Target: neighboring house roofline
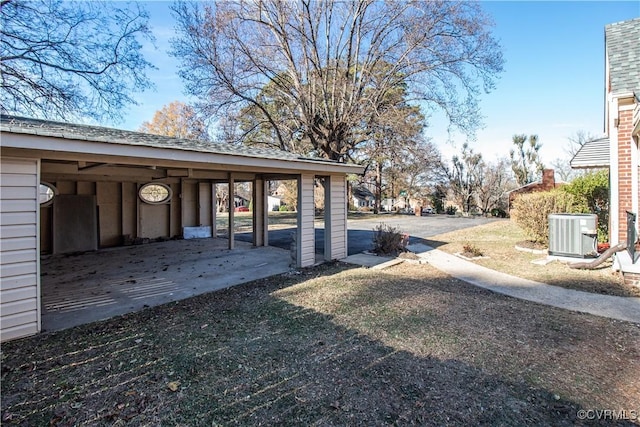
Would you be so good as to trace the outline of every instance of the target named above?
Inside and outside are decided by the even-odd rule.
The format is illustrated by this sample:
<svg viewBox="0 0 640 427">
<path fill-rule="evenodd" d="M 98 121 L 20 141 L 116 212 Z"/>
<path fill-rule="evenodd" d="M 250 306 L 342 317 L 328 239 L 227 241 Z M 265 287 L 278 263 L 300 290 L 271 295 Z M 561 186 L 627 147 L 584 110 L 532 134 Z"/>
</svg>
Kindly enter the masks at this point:
<svg viewBox="0 0 640 427">
<path fill-rule="evenodd" d="M 371 191 L 364 187 L 360 186 L 357 186 L 353 187 L 352 192 L 353 197 L 363 200 L 375 200 L 375 196 Z"/>
<path fill-rule="evenodd" d="M 506 192 L 505 194 L 509 195 L 509 194 L 520 191 L 521 190 L 542 185 L 545 183 L 541 180 L 540 180 L 526 184 L 522 186 Z M 557 186 L 563 185 L 568 183 L 567 182 L 559 180 L 555 181 L 555 183 L 556 187 Z"/>
<path fill-rule="evenodd" d="M 537 181 L 526 184 L 522 186 L 509 191 L 504 194 L 511 195 L 509 194 L 519 192 L 522 190 L 529 188 L 541 186 L 546 184 L 553 185 L 555 189 L 555 187 L 566 184 L 566 182 L 555 179 L 555 171 L 552 169 L 544 169 L 542 179 Z"/>
<path fill-rule="evenodd" d="M 589 141 L 582 145 L 570 161 L 571 168 L 576 169 L 607 168 L 610 166 L 610 141 L 609 137 L 603 137 Z"/>
</svg>

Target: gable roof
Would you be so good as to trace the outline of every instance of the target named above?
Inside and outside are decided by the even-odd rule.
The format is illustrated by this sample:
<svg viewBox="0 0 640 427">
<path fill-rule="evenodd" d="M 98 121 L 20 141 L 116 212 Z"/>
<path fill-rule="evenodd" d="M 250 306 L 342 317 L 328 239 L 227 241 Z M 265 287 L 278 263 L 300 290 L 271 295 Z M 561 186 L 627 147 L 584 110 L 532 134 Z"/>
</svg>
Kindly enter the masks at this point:
<svg viewBox="0 0 640 427">
<path fill-rule="evenodd" d="M 555 179 L 555 169 L 544 169 L 542 175 L 542 179 L 532 182 L 528 183 L 505 193 L 509 195 L 524 192 L 528 192 L 525 190 L 531 189 L 535 189 L 539 187 L 543 187 L 547 186 L 550 188 L 556 188 L 566 184 L 566 182 L 559 180 Z"/>
<path fill-rule="evenodd" d="M 362 173 L 362 167 L 319 158 L 306 158 L 294 153 L 273 149 L 186 139 L 182 139 L 118 129 L 37 119 L 7 115 L 1 114 L 0 119 L 0 132 L 56 138 L 63 144 L 62 140 L 69 141 L 96 143 L 102 143 L 111 146 L 120 146 L 119 151 L 125 152 L 139 147 L 170 150 L 176 153 L 183 153 L 185 158 L 192 158 L 196 154 L 209 154 L 217 157 L 240 158 L 260 160 L 286 161 L 292 164 L 306 164 L 305 170 L 312 165 L 317 165 L 318 170 L 342 171 L 346 173 Z M 15 147 L 45 150 L 55 150 L 58 146 L 49 142 L 41 147 Z M 205 156 L 202 156 L 202 161 L 206 162 Z M 4 140 L 2 146 L 7 146 Z"/>
<path fill-rule="evenodd" d="M 610 163 L 610 141 L 608 137 L 604 137 L 584 143 L 571 160 L 570 163 L 571 168 L 577 169 L 584 168 L 598 168 L 609 167 Z"/>
<path fill-rule="evenodd" d="M 605 25 L 605 46 L 609 67 L 609 77 L 610 91 L 615 94 L 633 92 L 640 93 L 640 17 L 636 19 Z"/>
<path fill-rule="evenodd" d="M 21 117 L 2 115 L 0 121 L 0 128 L 2 132 L 20 133 L 69 139 L 127 145 L 137 145 L 161 148 L 237 155 L 253 157 L 297 160 L 302 158 L 298 155 L 279 150 L 242 146 L 204 141 L 175 138 L 164 136 L 103 127 L 52 121 Z M 322 159 L 313 159 L 319 161 L 326 161 Z"/>
<path fill-rule="evenodd" d="M 352 188 L 352 193 L 355 198 L 362 200 L 375 200 L 375 196 L 370 190 L 365 187 L 361 186 L 356 186 Z"/>
</svg>

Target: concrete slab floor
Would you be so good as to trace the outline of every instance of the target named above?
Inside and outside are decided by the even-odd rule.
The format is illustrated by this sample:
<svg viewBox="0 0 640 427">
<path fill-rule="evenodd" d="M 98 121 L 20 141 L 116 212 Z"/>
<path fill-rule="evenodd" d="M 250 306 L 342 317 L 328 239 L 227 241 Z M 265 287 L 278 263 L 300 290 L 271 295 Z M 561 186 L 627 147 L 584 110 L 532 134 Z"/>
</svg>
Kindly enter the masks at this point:
<svg viewBox="0 0 640 427">
<path fill-rule="evenodd" d="M 228 240 L 211 238 L 170 241 L 102 250 L 74 256 L 62 255 L 43 257 L 41 263 L 42 331 L 58 330 L 96 321 L 208 292 L 290 271 L 290 251 L 272 247 L 254 247 L 249 243 L 236 241 L 234 250 L 228 251 Z"/>
</svg>

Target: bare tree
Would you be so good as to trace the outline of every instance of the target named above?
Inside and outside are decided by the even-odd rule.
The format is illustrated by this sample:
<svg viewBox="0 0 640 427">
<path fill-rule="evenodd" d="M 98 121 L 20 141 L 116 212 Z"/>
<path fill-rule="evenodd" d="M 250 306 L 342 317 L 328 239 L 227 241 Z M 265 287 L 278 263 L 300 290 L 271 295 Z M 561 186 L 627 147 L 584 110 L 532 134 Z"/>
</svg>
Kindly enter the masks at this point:
<svg viewBox="0 0 640 427">
<path fill-rule="evenodd" d="M 478 190 L 480 186 L 480 179 L 484 166 L 484 162 L 480 153 L 476 153 L 465 143 L 462 148 L 462 152 L 460 156 L 453 156 L 452 161 L 452 168 L 447 171 L 450 188 L 457 202 L 462 208 L 464 213 L 469 213 L 476 205 L 476 199 Z"/>
<path fill-rule="evenodd" d="M 570 160 L 563 158 L 558 157 L 551 162 L 551 166 L 554 170 L 555 175 L 563 182 L 568 182 L 580 174 L 570 167 Z"/>
<path fill-rule="evenodd" d="M 199 118 L 192 107 L 179 101 L 173 101 L 155 113 L 153 118 L 150 122 L 144 121 L 138 130 L 142 132 L 179 138 L 191 139 L 210 140 L 204 121 Z"/>
<path fill-rule="evenodd" d="M 289 110 L 290 106 L 286 97 L 274 88 L 274 84 L 268 83 L 262 89 L 258 97 L 261 107 L 251 104 L 240 110 L 237 116 L 230 115 L 221 118 L 222 126 L 228 125 L 225 130 L 229 135 L 231 130 L 235 135 L 230 139 L 236 142 L 242 142 L 248 145 L 257 146 L 264 146 L 302 154 L 308 154 L 313 150 L 308 141 L 299 130 L 299 124 L 292 117 Z M 270 120 L 275 121 L 278 125 L 278 129 L 274 128 Z M 234 121 L 236 126 L 233 130 L 229 125 Z"/>
<path fill-rule="evenodd" d="M 361 181 L 371 183 L 375 199 L 374 212 L 382 212 L 382 199 L 387 198 L 397 199 L 401 197 L 416 199 L 428 199 L 431 189 L 435 183 L 443 180 L 441 155 L 437 147 L 431 142 L 418 135 L 416 139 L 408 140 L 402 144 L 395 145 L 392 149 L 384 149 L 385 146 L 383 142 L 373 149 L 377 151 L 364 151 L 363 155 L 369 164 Z M 401 196 L 402 191 L 405 195 Z"/>
<path fill-rule="evenodd" d="M 153 67 L 142 57 L 140 39 L 152 40 L 147 13 L 138 6 L 130 7 L 118 7 L 117 3 L 107 2 L 67 2 L 59 0 L 5 0 L 0 3 L 0 12 L 2 23 L 0 27 L 0 59 L 1 83 L 0 98 L 3 112 L 59 119 L 83 116 L 99 119 L 105 118 L 116 119 L 120 117 L 122 106 L 135 103 L 131 93 L 151 87 L 146 75 L 146 70 Z"/>
<path fill-rule="evenodd" d="M 571 161 L 578 151 L 585 143 L 598 139 L 599 138 L 585 130 L 578 130 L 572 135 L 568 137 L 568 143 L 564 148 L 565 156 L 556 158 L 551 164 L 554 169 L 557 176 L 559 176 L 561 181 L 568 182 L 579 176 L 592 171 L 583 169 L 580 170 L 572 169 L 570 163 Z"/>
<path fill-rule="evenodd" d="M 510 151 L 510 155 L 511 167 L 515 175 L 516 180 L 519 186 L 525 185 L 534 181 L 537 175 L 540 175 L 544 167 L 539 156 L 539 152 L 541 145 L 538 141 L 538 135 L 532 135 L 528 137 L 523 134 L 513 136 L 513 143 L 516 147 Z"/>
<path fill-rule="evenodd" d="M 428 199 L 433 187 L 447 179 L 443 171 L 441 154 L 437 147 L 430 141 L 422 139 L 418 139 L 414 145 L 406 147 L 396 158 L 395 163 L 390 166 L 390 173 L 395 173 L 398 177 L 402 188 L 396 187 L 396 191 L 392 194 L 397 197 L 398 191 L 403 189 L 407 190 L 409 195 L 416 198 Z"/>
<path fill-rule="evenodd" d="M 480 122 L 476 100 L 481 88 L 487 91 L 493 88 L 494 77 L 502 71 L 503 61 L 500 48 L 487 29 L 492 25 L 477 3 L 462 1 L 409 1 L 252 0 L 239 2 L 191 3 L 181 2 L 174 5 L 178 35 L 174 40 L 172 54 L 182 61 L 181 75 L 185 81 L 188 92 L 200 98 L 202 108 L 213 116 L 237 116 L 244 108 L 254 108 L 260 126 L 267 125 L 276 144 L 286 148 L 292 135 L 307 140 L 316 153 L 330 159 L 346 161 L 360 144 L 369 138 L 365 130 L 389 91 L 406 84 L 409 101 L 444 110 L 451 124 L 466 132 L 472 133 Z M 284 103 L 275 115 L 273 107 L 275 101 Z M 270 97 L 262 97 L 267 86 Z"/>
<path fill-rule="evenodd" d="M 216 202 L 216 206 L 217 212 L 227 212 L 229 205 L 229 184 L 215 184 Z"/>
<path fill-rule="evenodd" d="M 479 209 L 485 214 L 491 213 L 492 209 L 497 209 L 505 214 L 508 209 L 508 200 L 506 196 L 509 191 L 517 187 L 509 171 L 509 163 L 507 159 L 501 159 L 494 163 L 482 164 L 482 170 L 477 174 L 478 182 L 477 197 Z"/>
<path fill-rule="evenodd" d="M 574 135 L 568 137 L 569 144 L 565 147 L 565 151 L 569 158 L 572 159 L 578 151 L 585 143 L 598 139 L 598 137 L 585 130 L 577 130 Z"/>
</svg>

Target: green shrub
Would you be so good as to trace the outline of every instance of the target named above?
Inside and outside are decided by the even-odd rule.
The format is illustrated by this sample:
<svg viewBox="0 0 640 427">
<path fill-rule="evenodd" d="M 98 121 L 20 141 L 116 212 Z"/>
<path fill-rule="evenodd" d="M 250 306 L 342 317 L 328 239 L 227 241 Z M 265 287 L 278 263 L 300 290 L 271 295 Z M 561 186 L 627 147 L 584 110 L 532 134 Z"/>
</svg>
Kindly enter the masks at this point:
<svg viewBox="0 0 640 427">
<path fill-rule="evenodd" d="M 286 205 L 280 205 L 278 209 L 281 212 L 288 212 L 290 210 L 288 206 Z"/>
<path fill-rule="evenodd" d="M 507 212 L 502 209 L 498 208 L 494 208 L 492 209 L 491 209 L 490 213 L 492 217 L 506 218 L 507 214 Z"/>
<path fill-rule="evenodd" d="M 608 237 L 610 195 L 609 190 L 609 175 L 608 170 L 602 170 L 589 173 L 575 179 L 570 183 L 562 187 L 562 190 L 576 197 L 586 212 L 598 215 L 598 240 L 602 243 L 608 242 L 609 236 Z"/>
<path fill-rule="evenodd" d="M 441 214 L 445 212 L 444 200 L 446 197 L 446 192 L 438 185 L 435 190 L 429 197 L 430 201 L 435 213 Z"/>
<path fill-rule="evenodd" d="M 457 207 L 451 205 L 446 207 L 445 212 L 448 215 L 455 215 L 457 212 Z"/>
<path fill-rule="evenodd" d="M 399 253 L 404 251 L 407 239 L 404 233 L 403 233 L 397 228 L 382 223 L 375 227 L 373 241 L 374 247 L 373 251 L 379 255 L 396 255 Z"/>
<path fill-rule="evenodd" d="M 535 242 L 547 245 L 549 233 L 548 228 L 548 215 L 555 213 L 584 213 L 587 209 L 580 200 L 571 194 L 561 190 L 553 190 L 546 192 L 537 192 L 518 195 L 513 202 L 510 214 L 513 221 L 524 231 L 528 238 Z"/>
</svg>

